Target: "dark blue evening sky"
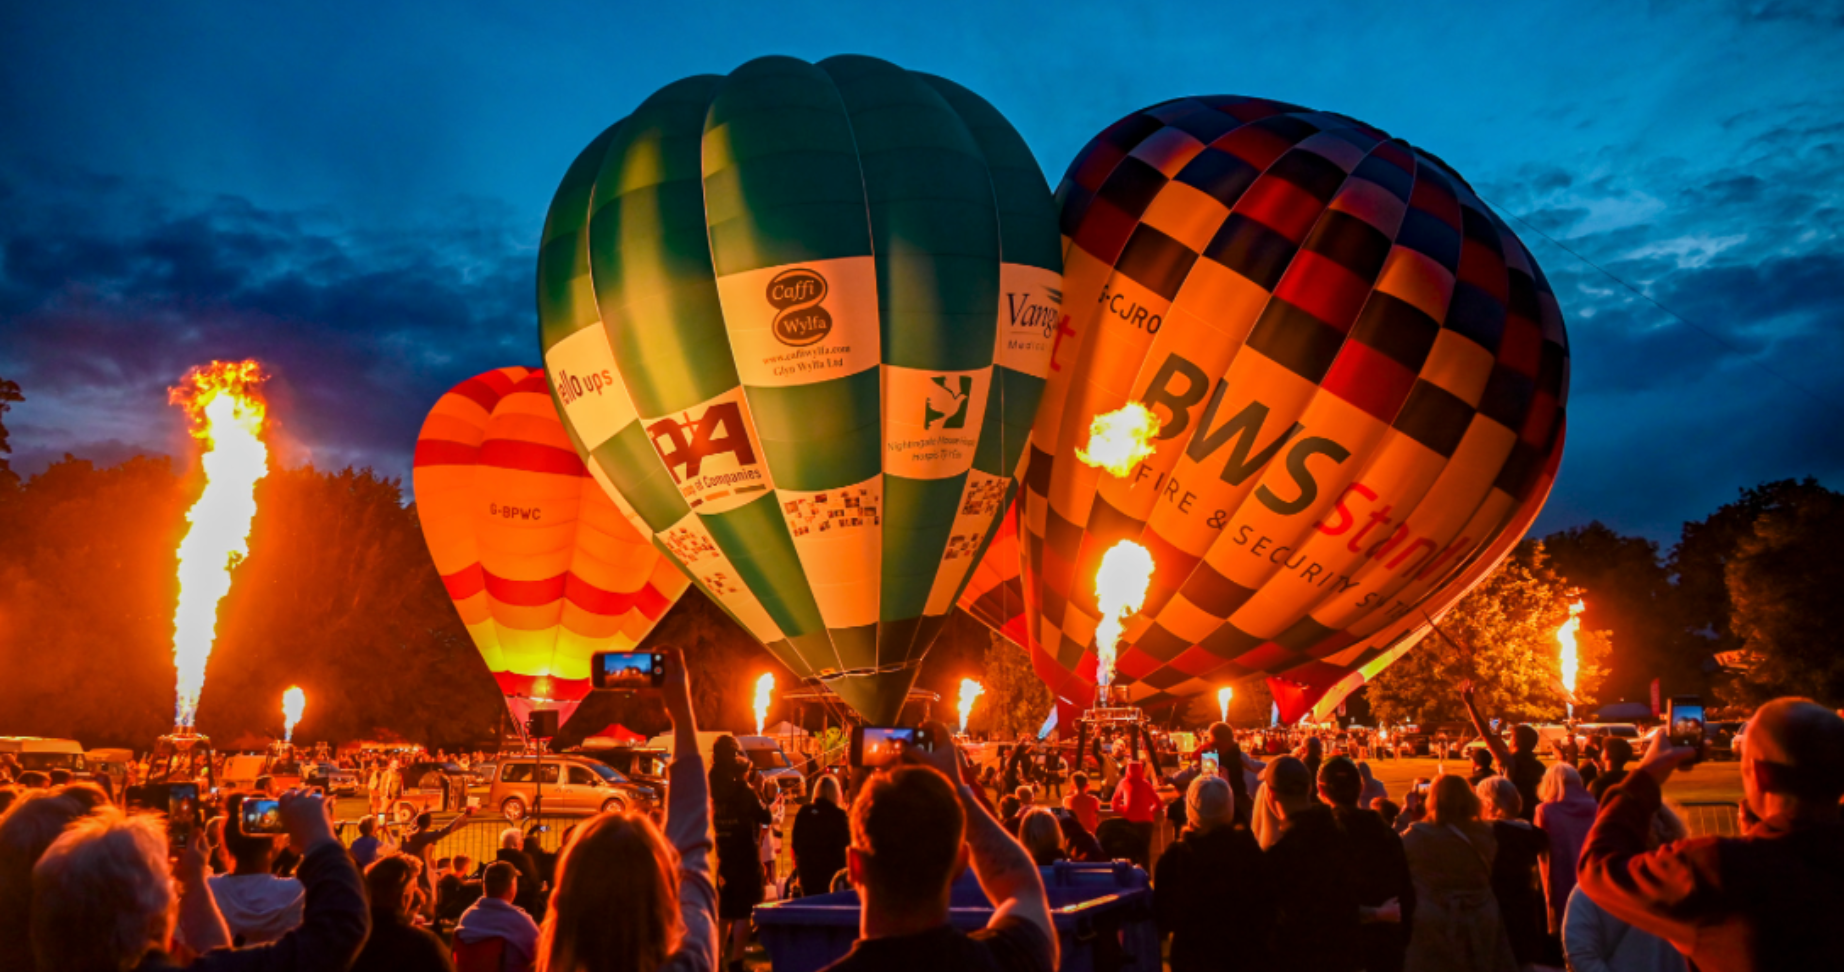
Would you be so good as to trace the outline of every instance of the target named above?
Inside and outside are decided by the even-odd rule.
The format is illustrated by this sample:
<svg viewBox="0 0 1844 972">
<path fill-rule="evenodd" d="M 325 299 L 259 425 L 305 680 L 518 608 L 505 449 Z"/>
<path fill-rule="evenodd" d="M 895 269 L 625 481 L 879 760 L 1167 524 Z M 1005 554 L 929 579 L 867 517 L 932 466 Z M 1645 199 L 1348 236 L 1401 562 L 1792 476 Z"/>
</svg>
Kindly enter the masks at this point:
<svg viewBox="0 0 1844 972">
<path fill-rule="evenodd" d="M 9 414 L 15 468 L 32 473 L 66 450 L 101 460 L 184 447 L 163 390 L 193 362 L 255 355 L 272 366 L 289 461 L 368 465 L 403 475 L 424 410 L 450 384 L 490 366 L 538 361 L 531 287 L 536 239 L 551 192 L 577 150 L 653 90 L 689 73 L 724 73 L 756 55 L 866 53 L 954 79 L 986 96 L 1021 129 L 1053 183 L 1090 135 L 1128 111 L 1179 95 L 1253 94 L 1351 114 L 1433 151 L 1454 165 L 1500 211 L 1540 228 L 1718 337 L 1686 327 L 1512 220 L 1558 289 L 1574 353 L 1570 444 L 1540 532 L 1597 519 L 1663 540 L 1756 482 L 1805 474 L 1844 486 L 1844 240 L 1844 3 L 1706 2 L 1493 4 L 1069 3 L 346 4 L 74 3 L 8 4 L 0 19 L 0 368 L 29 398 Z"/>
</svg>

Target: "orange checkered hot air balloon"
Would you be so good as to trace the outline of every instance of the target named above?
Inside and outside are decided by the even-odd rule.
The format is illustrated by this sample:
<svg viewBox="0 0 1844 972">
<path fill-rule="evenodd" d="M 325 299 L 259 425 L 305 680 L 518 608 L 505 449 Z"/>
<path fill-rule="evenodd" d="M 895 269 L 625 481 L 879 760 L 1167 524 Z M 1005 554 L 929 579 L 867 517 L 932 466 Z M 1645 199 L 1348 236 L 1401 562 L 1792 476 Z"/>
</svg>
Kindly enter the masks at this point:
<svg viewBox="0 0 1844 972">
<path fill-rule="evenodd" d="M 582 463 L 563 428 L 542 370 L 510 366 L 467 379 L 439 399 L 419 432 L 413 476 L 418 513 L 428 547 L 454 603 L 514 715 L 520 722 L 534 709 L 557 709 L 566 721 L 590 689 L 590 657 L 593 652 L 632 650 L 687 587 L 687 579 L 652 546 Z"/>
<path fill-rule="evenodd" d="M 1104 130 L 1076 157 L 1057 192 L 1065 256 L 1065 313 L 1015 500 L 959 604 L 1030 651 L 1037 671 L 1067 708 L 1085 708 L 1096 695 L 1097 566 L 1105 550 L 1129 540 L 1148 549 L 1156 569 L 1148 594 L 1122 632 L 1113 683 L 1141 706 L 1167 704 L 1248 679 L 1266 678 L 1287 721 L 1326 712 L 1427 634 L 1426 616 L 1446 610 L 1509 553 L 1542 507 L 1561 460 L 1570 357 L 1559 305 L 1531 253 L 1458 174 L 1434 156 L 1349 117 L 1260 99 L 1214 96 L 1176 99 L 1132 114 Z M 1158 425 L 1145 452 L 1126 452 L 1119 473 L 1080 460 L 1098 423 L 1138 403 Z"/>
</svg>

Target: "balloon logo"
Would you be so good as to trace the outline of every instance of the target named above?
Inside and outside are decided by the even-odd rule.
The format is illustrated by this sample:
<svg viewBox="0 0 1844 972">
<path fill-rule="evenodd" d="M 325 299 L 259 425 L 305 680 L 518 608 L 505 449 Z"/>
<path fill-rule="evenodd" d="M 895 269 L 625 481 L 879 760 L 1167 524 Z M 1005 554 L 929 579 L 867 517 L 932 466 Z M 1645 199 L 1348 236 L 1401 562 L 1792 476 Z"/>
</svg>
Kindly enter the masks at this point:
<svg viewBox="0 0 1844 972">
<path fill-rule="evenodd" d="M 687 581 L 624 516 L 588 473 L 564 432 L 542 371 L 515 367 L 495 370 L 462 382 L 437 401 L 419 434 L 413 469 L 416 507 L 430 552 L 454 603 L 515 717 L 521 721 L 533 708 L 556 708 L 565 721 L 590 690 L 590 654 L 633 649 L 686 588 Z"/>
<path fill-rule="evenodd" d="M 1331 707 L 1416 641 L 1429 614 L 1447 608 L 1511 549 L 1542 505 L 1561 459 L 1568 374 L 1567 344 L 1558 304 L 1530 253 L 1457 174 L 1432 156 L 1347 117 L 1245 97 L 1195 97 L 1166 102 L 1119 120 L 1084 147 L 1058 188 L 1069 318 L 1034 427 L 1019 498 L 961 600 L 967 609 L 1030 650 L 1037 670 L 1067 706 L 1086 706 L 1095 694 L 1095 573 L 1101 553 L 1123 539 L 1147 546 L 1157 566 L 1150 595 L 1128 624 L 1115 676 L 1141 704 L 1156 705 L 1266 675 L 1287 719 Z M 1159 424 L 1150 452 L 1120 476 L 1076 460 L 1096 419 L 1134 402 L 1151 409 Z"/>
<path fill-rule="evenodd" d="M 1060 300 L 1061 264 L 1053 196 L 1022 139 L 993 107 L 956 84 L 860 56 L 811 63 L 774 56 L 750 62 L 726 77 L 696 76 L 665 87 L 592 142 L 567 171 L 549 210 L 538 264 L 540 331 L 547 371 L 572 441 L 611 496 L 685 572 L 798 676 L 823 680 L 869 721 L 893 721 L 1009 494 L 1046 378 Z"/>
</svg>

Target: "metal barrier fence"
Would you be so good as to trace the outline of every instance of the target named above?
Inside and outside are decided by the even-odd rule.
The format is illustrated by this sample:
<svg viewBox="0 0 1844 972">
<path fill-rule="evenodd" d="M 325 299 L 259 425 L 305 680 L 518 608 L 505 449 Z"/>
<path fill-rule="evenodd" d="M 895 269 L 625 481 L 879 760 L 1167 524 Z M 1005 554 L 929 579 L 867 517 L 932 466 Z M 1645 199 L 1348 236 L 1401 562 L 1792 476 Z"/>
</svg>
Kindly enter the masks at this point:
<svg viewBox="0 0 1844 972">
<path fill-rule="evenodd" d="M 1741 834 L 1738 816 L 1738 805 L 1734 803 L 1718 802 L 1696 802 L 1676 805 L 1688 829 L 1691 836 L 1737 836 Z"/>
<path fill-rule="evenodd" d="M 536 833 L 540 847 L 553 853 L 561 849 L 564 829 L 587 820 L 585 816 L 532 818 L 515 824 L 502 816 L 477 814 L 453 832 L 439 840 L 431 850 L 430 859 L 450 858 L 462 854 L 479 863 L 488 863 L 494 860 L 500 847 L 501 835 L 507 828 L 516 826 L 523 834 L 534 825 L 544 828 Z M 391 824 L 379 828 L 379 837 L 389 844 L 399 845 L 411 834 L 411 828 Z M 337 834 L 342 843 L 349 847 L 360 835 L 356 822 L 343 821 L 339 824 Z M 447 821 L 438 821 L 439 827 Z"/>
</svg>

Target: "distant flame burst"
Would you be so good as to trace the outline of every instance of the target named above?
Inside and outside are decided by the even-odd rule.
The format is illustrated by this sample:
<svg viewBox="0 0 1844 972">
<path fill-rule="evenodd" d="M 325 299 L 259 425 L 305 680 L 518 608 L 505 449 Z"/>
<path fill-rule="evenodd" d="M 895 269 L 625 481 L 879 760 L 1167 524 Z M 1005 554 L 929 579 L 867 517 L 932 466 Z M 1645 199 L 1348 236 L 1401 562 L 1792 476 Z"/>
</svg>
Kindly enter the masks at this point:
<svg viewBox="0 0 1844 972">
<path fill-rule="evenodd" d="M 1160 430 L 1160 423 L 1152 411 L 1141 402 L 1130 402 L 1118 410 L 1097 415 L 1091 423 L 1089 444 L 1086 449 L 1078 448 L 1076 457 L 1085 464 L 1102 468 L 1118 478 L 1128 476 L 1140 462 L 1152 455 L 1155 450 L 1151 442 Z"/>
<path fill-rule="evenodd" d="M 1233 688 L 1226 686 L 1218 690 L 1217 697 L 1220 710 L 1220 716 L 1222 721 L 1227 722 L 1227 716 L 1229 705 L 1233 697 Z"/>
<path fill-rule="evenodd" d="M 306 701 L 304 692 L 299 686 L 292 686 L 283 693 L 283 709 L 285 724 L 285 741 L 291 743 L 293 730 L 302 717 Z"/>
<path fill-rule="evenodd" d="M 190 525 L 178 551 L 179 598 L 174 617 L 175 629 L 173 648 L 177 674 L 177 725 L 192 726 L 216 632 L 217 607 L 230 588 L 232 563 L 247 553 L 248 532 L 256 510 L 254 486 L 267 472 L 268 451 L 262 439 L 267 407 L 256 388 L 266 377 L 255 360 L 236 362 L 217 362 L 193 369 L 169 393 L 170 402 L 181 407 L 188 417 L 191 434 L 201 441 L 205 489 L 186 516 Z"/>
<path fill-rule="evenodd" d="M 773 672 L 766 672 L 757 680 L 754 701 L 754 711 L 756 722 L 756 734 L 761 735 L 765 730 L 768 709 L 771 703 L 776 681 Z"/>
<path fill-rule="evenodd" d="M 1146 548 L 1130 540 L 1122 540 L 1104 553 L 1096 577 L 1096 595 L 1102 616 L 1096 630 L 1095 643 L 1098 660 L 1097 684 L 1104 689 L 1111 685 L 1117 649 L 1124 634 L 1124 622 L 1143 604 L 1154 570 L 1154 561 Z"/>
<path fill-rule="evenodd" d="M 966 732 L 971 711 L 975 700 L 985 692 L 981 683 L 973 679 L 963 678 L 960 684 L 960 692 L 958 702 L 959 726 L 961 734 Z"/>
<path fill-rule="evenodd" d="M 1560 650 L 1560 671 L 1562 683 L 1569 697 L 1567 705 L 1571 718 L 1579 668 L 1577 635 L 1581 626 L 1580 616 L 1585 608 L 1584 602 L 1579 599 L 1569 605 L 1569 617 L 1559 628 L 1556 635 Z"/>
</svg>

